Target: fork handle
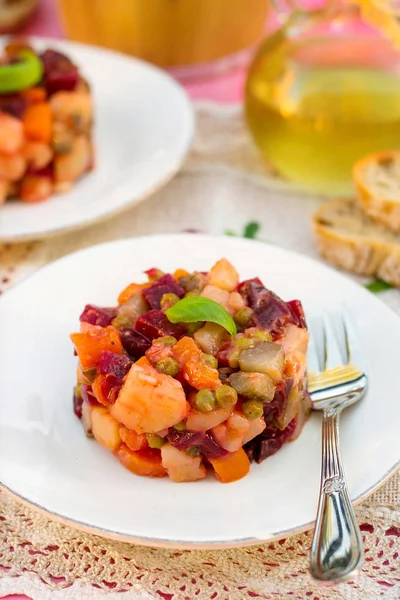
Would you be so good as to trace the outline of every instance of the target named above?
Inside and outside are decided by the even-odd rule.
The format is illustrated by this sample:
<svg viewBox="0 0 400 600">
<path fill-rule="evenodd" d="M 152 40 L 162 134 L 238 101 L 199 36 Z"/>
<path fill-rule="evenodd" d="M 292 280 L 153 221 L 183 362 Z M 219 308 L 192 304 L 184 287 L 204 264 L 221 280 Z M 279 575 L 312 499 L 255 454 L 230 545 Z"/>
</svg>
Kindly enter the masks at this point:
<svg viewBox="0 0 400 600">
<path fill-rule="evenodd" d="M 355 516 L 350 499 L 341 461 L 339 445 L 339 424 L 340 408 L 333 408 L 323 413 L 322 446 L 322 463 L 320 493 L 315 527 L 310 556 L 310 570 L 313 577 L 327 583 L 335 583 L 348 578 L 361 567 L 363 560 L 363 549 L 360 531 Z"/>
</svg>

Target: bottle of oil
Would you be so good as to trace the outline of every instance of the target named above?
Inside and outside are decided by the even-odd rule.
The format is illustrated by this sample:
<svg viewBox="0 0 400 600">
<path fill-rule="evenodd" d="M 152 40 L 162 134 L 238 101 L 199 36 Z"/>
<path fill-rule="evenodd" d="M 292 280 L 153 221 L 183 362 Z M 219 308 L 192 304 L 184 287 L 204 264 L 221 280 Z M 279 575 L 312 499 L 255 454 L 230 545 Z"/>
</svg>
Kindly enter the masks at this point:
<svg viewBox="0 0 400 600">
<path fill-rule="evenodd" d="M 367 153 L 385 149 L 400 148 L 400 56 L 389 41 L 373 30 L 364 25 L 347 9 L 325 20 L 303 12 L 293 13 L 284 26 L 269 37 L 260 48 L 249 71 L 246 88 L 246 115 L 251 132 L 264 157 L 280 174 L 306 189 L 326 194 L 341 194 L 348 195 L 352 193 L 351 170 L 355 161 Z"/>
</svg>

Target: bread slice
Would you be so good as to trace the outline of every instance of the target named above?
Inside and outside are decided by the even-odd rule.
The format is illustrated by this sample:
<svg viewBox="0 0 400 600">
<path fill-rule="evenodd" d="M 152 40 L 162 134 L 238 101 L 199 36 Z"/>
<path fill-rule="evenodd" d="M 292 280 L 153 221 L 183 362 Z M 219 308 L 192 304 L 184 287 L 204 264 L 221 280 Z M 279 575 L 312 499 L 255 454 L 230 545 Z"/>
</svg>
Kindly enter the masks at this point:
<svg viewBox="0 0 400 600">
<path fill-rule="evenodd" d="M 362 209 L 370 216 L 377 221 L 382 223 L 393 231 L 400 232 L 400 151 L 389 151 L 372 154 L 367 156 L 356 163 L 353 169 L 353 179 L 357 190 L 359 203 Z"/>
<path fill-rule="evenodd" d="M 400 286 L 400 234 L 389 230 L 366 215 L 353 199 L 336 199 L 323 204 L 313 215 L 312 224 L 318 248 L 322 256 L 330 262 L 339 267 L 358 274 L 369 276 L 375 276 L 392 285 Z"/>
</svg>

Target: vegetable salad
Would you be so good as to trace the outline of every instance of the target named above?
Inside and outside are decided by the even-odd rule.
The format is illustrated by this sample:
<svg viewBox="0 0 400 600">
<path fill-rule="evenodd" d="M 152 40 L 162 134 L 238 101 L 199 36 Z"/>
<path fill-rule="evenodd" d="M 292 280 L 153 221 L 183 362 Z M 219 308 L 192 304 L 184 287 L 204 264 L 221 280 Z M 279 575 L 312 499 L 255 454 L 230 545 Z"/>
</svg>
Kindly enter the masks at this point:
<svg viewBox="0 0 400 600">
<path fill-rule="evenodd" d="M 24 202 L 34 203 L 46 200 L 52 193 L 68 191 L 79 178 L 93 168 L 92 126 L 93 118 L 93 104 L 89 85 L 81 75 L 77 66 L 65 54 L 49 49 L 40 54 L 24 42 L 14 41 L 6 46 L 0 60 L 0 205 L 10 198 L 18 198 Z"/>
<path fill-rule="evenodd" d="M 204 478 L 208 469 L 223 483 L 235 481 L 248 474 L 251 461 L 261 462 L 299 435 L 310 411 L 305 375 L 308 333 L 301 303 L 297 299 L 286 303 L 265 287 L 258 278 L 239 282 L 239 274 L 226 259 L 221 259 L 207 272 L 188 272 L 180 268 L 171 275 L 154 268 L 146 272 L 149 281 L 142 283 L 131 283 L 120 293 L 117 307 L 86 306 L 80 317 L 80 331 L 71 335 L 78 361 L 77 382 L 74 391 L 74 412 L 81 420 L 86 433 L 112 452 L 125 467 L 137 475 L 156 477 L 169 476 L 173 482 L 194 481 Z"/>
</svg>

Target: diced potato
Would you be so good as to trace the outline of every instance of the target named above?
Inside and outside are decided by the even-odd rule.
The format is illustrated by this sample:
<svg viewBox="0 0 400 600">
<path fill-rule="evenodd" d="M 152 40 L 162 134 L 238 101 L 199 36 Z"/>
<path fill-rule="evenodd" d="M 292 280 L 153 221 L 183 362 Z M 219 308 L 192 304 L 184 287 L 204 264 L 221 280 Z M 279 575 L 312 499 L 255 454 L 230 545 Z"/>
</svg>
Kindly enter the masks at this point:
<svg viewBox="0 0 400 600">
<path fill-rule="evenodd" d="M 309 338 L 309 333 L 306 329 L 298 327 L 292 324 L 291 324 L 286 327 L 284 337 L 275 343 L 282 345 L 286 356 L 288 356 L 296 352 L 301 352 L 305 354 L 307 350 Z"/>
<path fill-rule="evenodd" d="M 244 372 L 264 373 L 270 376 L 274 381 L 278 381 L 282 378 L 285 365 L 285 356 L 284 351 L 281 345 L 271 342 L 265 341 L 242 351 L 239 356 L 239 363 L 240 369 Z"/>
<path fill-rule="evenodd" d="M 213 285 L 206 285 L 201 294 L 201 296 L 205 297 L 216 302 L 222 306 L 225 310 L 229 311 L 229 307 L 228 305 L 230 296 L 229 292 L 218 287 Z"/>
<path fill-rule="evenodd" d="M 256 418 L 258 419 L 249 420 L 249 430 L 245 435 L 243 439 L 243 445 L 250 441 L 265 430 L 266 424 L 263 417 Z"/>
<path fill-rule="evenodd" d="M 94 406 L 91 411 L 92 423 L 92 432 L 95 439 L 106 448 L 112 451 L 115 451 L 121 443 L 121 438 L 119 432 L 119 423 L 111 416 L 106 408 L 102 407 Z"/>
<path fill-rule="evenodd" d="M 231 292 L 228 302 L 228 310 L 232 315 L 246 306 L 245 302 L 242 296 L 237 292 Z"/>
<path fill-rule="evenodd" d="M 226 291 L 231 292 L 236 289 L 239 282 L 239 277 L 238 273 L 231 263 L 227 260 L 223 258 L 214 265 L 209 272 L 210 284 L 219 288 Z"/>
<path fill-rule="evenodd" d="M 191 431 L 205 431 L 217 426 L 221 423 L 225 421 L 232 413 L 232 407 L 227 407 L 214 410 L 208 413 L 203 413 L 198 411 L 192 410 L 189 414 L 186 421 L 186 428 Z"/>
<path fill-rule="evenodd" d="M 88 437 L 93 437 L 92 428 L 92 409 L 93 407 L 87 402 L 83 401 L 82 406 L 82 419 L 81 417 L 83 427 L 85 432 Z"/>
<path fill-rule="evenodd" d="M 172 426 L 180 422 L 185 418 L 189 408 L 184 391 L 180 382 L 167 375 L 162 374 L 152 367 L 147 359 L 136 362 L 131 368 L 125 379 L 123 386 L 114 405 L 110 407 L 111 414 L 126 427 L 140 433 L 153 433 Z"/>
<path fill-rule="evenodd" d="M 238 450 L 242 447 L 244 438 L 249 432 L 250 422 L 242 413 L 235 411 L 225 422 L 212 429 L 213 436 L 220 446 L 229 452 L 234 452 Z"/>
<path fill-rule="evenodd" d="M 180 482 L 195 481 L 204 478 L 206 475 L 206 471 L 201 461 L 201 457 L 192 457 L 167 443 L 163 445 L 161 449 L 162 463 L 163 467 L 166 469 L 171 480 L 175 482 Z"/>
<path fill-rule="evenodd" d="M 275 386 L 270 376 L 263 373 L 246 373 L 238 372 L 230 375 L 228 379 L 229 384 L 236 390 L 238 394 L 250 399 L 258 400 L 262 402 L 269 402 L 273 399 L 275 391 Z"/>
</svg>

